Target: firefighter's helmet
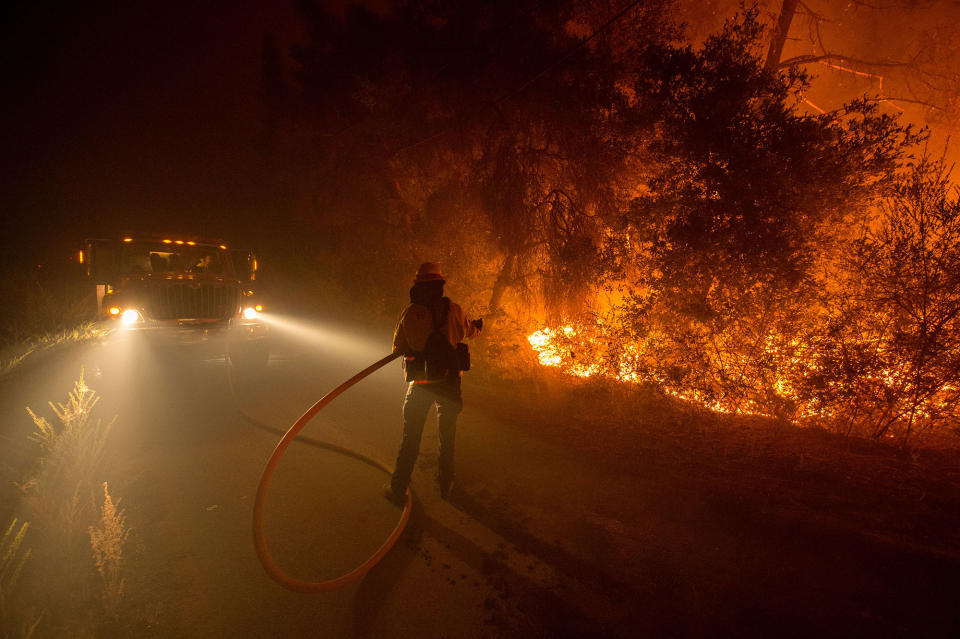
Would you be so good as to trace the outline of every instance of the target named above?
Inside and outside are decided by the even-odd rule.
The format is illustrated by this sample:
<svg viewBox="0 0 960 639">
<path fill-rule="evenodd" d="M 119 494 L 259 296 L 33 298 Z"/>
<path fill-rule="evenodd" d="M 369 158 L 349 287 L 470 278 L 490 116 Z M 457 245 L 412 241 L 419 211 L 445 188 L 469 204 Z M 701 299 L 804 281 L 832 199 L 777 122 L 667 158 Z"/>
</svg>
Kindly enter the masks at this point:
<svg viewBox="0 0 960 639">
<path fill-rule="evenodd" d="M 415 276 L 415 282 L 440 281 L 444 281 L 445 278 L 441 270 L 440 264 L 435 262 L 427 262 L 420 265 Z"/>
</svg>

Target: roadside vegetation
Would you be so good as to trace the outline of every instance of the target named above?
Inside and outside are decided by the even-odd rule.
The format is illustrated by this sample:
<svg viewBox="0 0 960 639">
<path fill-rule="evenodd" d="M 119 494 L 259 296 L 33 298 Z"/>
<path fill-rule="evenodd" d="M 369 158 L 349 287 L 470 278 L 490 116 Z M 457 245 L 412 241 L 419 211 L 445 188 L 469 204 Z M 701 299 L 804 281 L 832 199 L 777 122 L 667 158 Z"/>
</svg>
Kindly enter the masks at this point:
<svg viewBox="0 0 960 639">
<path fill-rule="evenodd" d="M 3 539 L 0 608 L 7 637 L 101 636 L 118 632 L 124 610 L 124 551 L 130 531 L 123 511 L 108 489 L 104 459 L 109 437 L 116 418 L 106 422 L 96 416 L 99 395 L 86 384 L 82 372 L 65 402 L 48 403 L 53 419 L 26 409 L 36 428 L 30 438 L 35 443 L 35 455 L 17 486 L 20 494 L 16 515 Z M 29 546 L 24 545 L 29 531 Z"/>
<path fill-rule="evenodd" d="M 39 268 L 35 265 L 31 268 L 4 272 L 0 278 L 0 293 L 7 304 L 0 323 L 0 379 L 14 370 L 26 360 L 58 346 L 102 337 L 106 332 L 95 323 L 94 288 L 84 281 L 75 264 L 56 260 L 45 268 Z"/>
<path fill-rule="evenodd" d="M 269 39 L 264 46 L 264 95 L 271 110 L 271 151 L 285 175 L 264 175 L 302 219 L 296 239 L 265 233 L 285 249 L 275 268 L 339 308 L 360 292 L 371 313 L 386 317 L 404 305 L 410 270 L 427 258 L 444 264 L 452 293 L 464 306 L 487 317 L 489 358 L 514 368 L 535 347 L 540 362 L 578 377 L 599 376 L 658 387 L 663 393 L 720 413 L 760 416 L 901 445 L 960 445 L 960 329 L 955 308 L 960 297 L 957 191 L 939 152 L 927 148 L 928 132 L 914 127 L 876 96 L 866 96 L 823 114 L 804 101 L 812 79 L 802 64 L 769 64 L 768 37 L 758 10 L 747 7 L 701 43 L 688 44 L 667 3 L 639 3 L 617 17 L 579 2 L 518 6 L 503 4 L 442 6 L 413 3 L 383 16 L 358 6 L 338 17 L 313 4 L 302 8 L 309 41 L 293 50 L 291 70 Z"/>
<path fill-rule="evenodd" d="M 23 569 L 31 557 L 32 551 L 25 543 L 30 524 L 13 518 L 0 541 L 0 638 L 5 639 L 27 639 L 33 635 L 43 616 L 27 605 L 18 588 Z"/>
</svg>

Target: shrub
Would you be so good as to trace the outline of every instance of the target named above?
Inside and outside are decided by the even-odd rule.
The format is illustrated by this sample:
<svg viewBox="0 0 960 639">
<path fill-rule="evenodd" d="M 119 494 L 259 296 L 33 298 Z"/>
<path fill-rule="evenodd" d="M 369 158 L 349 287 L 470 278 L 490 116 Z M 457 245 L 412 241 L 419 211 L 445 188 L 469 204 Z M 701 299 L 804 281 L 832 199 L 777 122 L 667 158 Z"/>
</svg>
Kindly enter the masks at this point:
<svg viewBox="0 0 960 639">
<path fill-rule="evenodd" d="M 88 528 L 95 564 L 102 581 L 103 588 L 102 597 L 107 614 L 115 618 L 118 614 L 119 606 L 122 600 L 124 589 L 124 581 L 121 570 L 123 555 L 123 549 L 129 534 L 124 513 L 119 506 L 119 499 L 115 504 L 108 490 L 108 483 L 103 483 L 104 500 L 101 510 L 100 527 L 96 528 L 92 526 Z"/>
<path fill-rule="evenodd" d="M 42 614 L 31 622 L 26 621 L 20 613 L 24 609 L 20 606 L 15 610 L 11 605 L 19 579 L 25 565 L 31 557 L 31 549 L 23 547 L 23 543 L 30 525 L 28 521 L 20 523 L 18 519 L 14 517 L 0 541 L 0 639 L 11 639 L 16 636 L 27 639 L 32 636 L 40 622 Z M 15 635 L 15 627 L 20 629 Z"/>
</svg>

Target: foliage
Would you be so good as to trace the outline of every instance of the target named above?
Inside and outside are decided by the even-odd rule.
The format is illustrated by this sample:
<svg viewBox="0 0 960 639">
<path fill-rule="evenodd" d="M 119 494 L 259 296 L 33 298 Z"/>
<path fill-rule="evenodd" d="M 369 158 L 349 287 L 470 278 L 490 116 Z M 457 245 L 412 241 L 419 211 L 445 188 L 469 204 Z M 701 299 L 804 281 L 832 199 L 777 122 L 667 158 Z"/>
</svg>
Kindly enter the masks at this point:
<svg viewBox="0 0 960 639">
<path fill-rule="evenodd" d="M 445 261 L 452 278 L 471 290 L 485 292 L 481 303 L 499 312 L 508 288 L 557 308 L 581 306 L 595 279 L 602 218 L 613 214 L 624 188 L 619 176 L 628 168 L 635 145 L 619 117 L 629 98 L 618 82 L 639 46 L 672 38 L 677 30 L 665 21 L 662 3 L 642 3 L 586 45 L 587 35 L 601 29 L 611 16 L 583 3 L 446 3 L 410 2 L 383 16 L 355 6 L 342 22 L 314 4 L 303 5 L 311 39 L 295 52 L 302 100 L 297 115 L 316 135 L 311 139 L 313 164 L 306 188 L 315 207 L 314 220 L 336 256 L 333 266 L 361 290 L 404 290 L 410 276 L 402 270 L 394 280 L 383 274 L 385 264 L 415 264 L 430 256 Z M 362 239 L 374 252 L 341 251 L 349 237 Z"/>
<path fill-rule="evenodd" d="M 0 276 L 0 293 L 6 304 L 5 311 L 0 321 L 0 378 L 14 370 L 26 359 L 58 345 L 102 337 L 107 330 L 94 322 L 94 303 L 92 287 L 79 281 L 76 265 L 53 264 L 51 268 L 9 269 Z"/>
<path fill-rule="evenodd" d="M 919 434 L 960 434 L 960 247 L 960 203 L 942 162 L 922 159 L 896 178 L 873 216 L 867 216 L 820 271 L 805 278 L 802 287 L 770 289 L 755 288 L 740 296 L 728 317 L 695 322 L 679 313 L 665 313 L 662 307 L 633 296 L 607 314 L 569 325 L 565 331 L 539 332 L 530 339 L 545 364 L 559 366 L 578 376 L 601 374 L 631 381 L 654 382 L 667 393 L 718 411 L 775 416 L 806 424 L 814 423 L 843 434 L 893 439 L 904 446 Z"/>
<path fill-rule="evenodd" d="M 104 499 L 101 511 L 100 526 L 96 528 L 91 525 L 88 529 L 95 564 L 103 583 L 103 601 L 108 614 L 116 616 L 123 597 L 124 581 L 122 574 L 123 549 L 130 532 L 126 524 L 126 518 L 123 511 L 119 506 L 119 500 L 115 504 L 109 493 L 107 482 L 103 482 Z"/>
<path fill-rule="evenodd" d="M 809 79 L 794 66 L 778 73 L 759 58 L 765 37 L 755 9 L 747 9 L 698 47 L 680 45 L 666 5 L 646 2 L 618 16 L 584 2 L 558 3 L 404 3 L 383 15 L 355 6 L 341 20 L 311 2 L 301 6 L 311 37 L 297 51 L 297 92 L 278 85 L 276 68 L 271 73 L 271 92 L 309 145 L 292 147 L 305 162 L 302 185 L 330 281 L 346 282 L 386 309 L 402 307 L 410 272 L 419 260 L 440 259 L 468 309 L 485 306 L 501 320 L 489 353 L 521 360 L 516 336 L 504 333 L 546 323 L 549 331 L 539 333 L 540 356 L 579 375 L 603 374 L 657 384 L 670 393 L 722 411 L 771 415 L 793 420 L 820 419 L 843 430 L 905 436 L 934 421 L 930 396 L 947 402 L 952 370 L 924 328 L 907 329 L 903 319 L 877 325 L 874 318 L 896 315 L 857 286 L 872 277 L 891 278 L 877 263 L 855 265 L 843 256 L 869 253 L 857 231 L 881 201 L 892 212 L 910 199 L 898 173 L 923 135 L 883 112 L 875 101 L 858 100 L 831 114 L 804 116 L 798 108 Z M 877 409 L 892 390 L 877 382 L 876 370 L 889 370 L 890 362 L 850 365 L 851 353 L 873 349 L 880 339 L 886 354 L 914 362 L 902 372 L 904 399 Z M 876 337 L 897 326 L 899 338 Z M 862 405 L 849 402 L 852 393 L 862 394 Z"/>
<path fill-rule="evenodd" d="M 647 184 L 648 193 L 635 199 L 624 219 L 650 247 L 654 276 L 650 283 L 673 309 L 701 318 L 722 314 L 730 288 L 746 291 L 756 286 L 792 288 L 806 277 L 820 253 L 830 248 L 830 242 L 845 215 L 868 204 L 891 179 L 906 149 L 919 140 L 911 131 L 864 102 L 848 105 L 841 118 L 803 116 L 791 109 L 797 92 L 806 84 L 804 76 L 793 73 L 782 75 L 766 72 L 753 52 L 762 32 L 753 11 L 730 23 L 723 32 L 708 39 L 702 49 L 651 48 L 646 66 L 652 72 L 638 79 L 636 90 L 643 98 L 643 110 L 658 114 L 658 137 L 654 144 L 661 166 Z"/>
<path fill-rule="evenodd" d="M 92 287 L 83 286 L 66 272 L 48 273 L 39 267 L 28 270 L 12 270 L 4 272 L 0 280 L 0 292 L 6 304 L 5 312 L 0 320 L 0 352 L 16 345 L 30 346 L 50 338 L 45 336 L 67 334 L 93 319 L 95 305 L 92 299 Z"/>
<path fill-rule="evenodd" d="M 917 431 L 957 427 L 960 416 L 960 224 L 960 204 L 956 187 L 952 187 L 943 163 L 925 159 L 915 164 L 902 176 L 876 216 L 863 225 L 859 234 L 848 243 L 840 285 L 827 297 L 830 322 L 817 343 L 817 359 L 808 376 L 809 399 L 839 422 L 844 430 L 879 437 L 891 435 L 905 441 Z"/>
<path fill-rule="evenodd" d="M 30 525 L 28 521 L 20 523 L 18 519 L 14 517 L 0 541 L 0 636 L 4 639 L 19 637 L 26 639 L 32 636 L 41 620 L 42 614 L 30 623 L 26 622 L 11 606 L 20 576 L 31 555 L 31 548 L 24 549 L 23 544 Z M 24 624 L 17 634 L 14 630 L 18 624 Z"/>
<path fill-rule="evenodd" d="M 100 626 L 117 621 L 119 606 L 123 596 L 122 553 L 129 531 L 124 513 L 110 495 L 102 478 L 107 439 L 116 419 L 106 422 L 93 417 L 100 398 L 87 384 L 82 371 L 66 401 L 49 403 L 55 419 L 51 420 L 26 408 L 36 427 L 30 438 L 37 444 L 38 457 L 35 469 L 27 480 L 18 485 L 24 494 L 24 506 L 37 526 L 35 571 L 40 574 L 58 574 L 57 580 L 34 580 L 34 587 L 41 587 L 39 594 L 46 602 L 45 607 L 51 614 L 46 624 L 54 628 L 54 632 L 74 634 L 92 624 Z M 95 567 L 101 577 L 103 602 L 107 616 L 95 616 L 92 604 Z M 104 502 L 99 508 L 94 498 L 98 487 L 104 491 Z"/>
<path fill-rule="evenodd" d="M 0 352 L 0 378 L 14 371 L 28 358 L 58 346 L 67 344 L 99 339 L 108 334 L 110 329 L 93 322 L 84 322 L 78 326 L 53 333 L 49 333 L 39 336 L 34 336 L 26 341 L 15 344 Z"/>
<path fill-rule="evenodd" d="M 87 386 L 82 372 L 68 396 L 68 402 L 48 403 L 58 421 L 54 423 L 26 408 L 36 427 L 31 438 L 40 445 L 41 459 L 36 475 L 22 486 L 46 529 L 60 529 L 69 545 L 75 542 L 85 513 L 89 508 L 85 495 L 89 493 L 104 458 L 106 441 L 115 419 L 107 423 L 92 420 L 92 412 L 100 400 L 95 391 Z"/>
<path fill-rule="evenodd" d="M 616 341 L 635 345 L 634 374 L 663 383 L 710 406 L 723 410 L 794 416 L 791 374 L 816 315 L 819 272 L 844 236 L 846 216 L 865 207 L 890 187 L 899 161 L 918 136 L 865 102 L 849 105 L 841 118 L 800 116 L 792 106 L 806 79 L 797 73 L 782 75 L 766 71 L 755 53 L 762 32 L 751 10 L 697 49 L 652 46 L 646 67 L 652 71 L 634 84 L 644 112 L 657 114 L 655 149 L 661 160 L 643 192 L 623 215 L 606 253 L 610 272 L 620 275 L 613 283 L 625 293 L 608 325 L 618 328 Z"/>
<path fill-rule="evenodd" d="M 801 65 L 830 72 L 819 74 L 811 91 L 819 106 L 812 107 L 832 109 L 831 102 L 841 95 L 857 95 L 865 91 L 917 121 L 931 122 L 947 136 L 954 134 L 960 122 L 960 75 L 957 71 L 960 53 L 952 26 L 958 17 L 956 6 L 950 7 L 943 3 L 918 3 L 911 0 L 894 0 L 878 3 L 861 2 L 841 3 L 791 1 L 780 3 L 780 24 L 795 26 L 775 34 L 767 65 L 783 67 Z M 784 57 L 782 49 L 788 39 L 794 41 L 786 48 L 792 52 Z"/>
</svg>

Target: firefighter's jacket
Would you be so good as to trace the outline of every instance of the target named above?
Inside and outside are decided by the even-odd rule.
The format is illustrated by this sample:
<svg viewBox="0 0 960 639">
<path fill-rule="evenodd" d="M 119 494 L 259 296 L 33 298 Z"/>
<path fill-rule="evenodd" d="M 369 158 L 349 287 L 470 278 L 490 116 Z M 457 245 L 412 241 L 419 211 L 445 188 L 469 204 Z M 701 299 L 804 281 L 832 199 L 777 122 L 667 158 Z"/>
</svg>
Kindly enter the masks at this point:
<svg viewBox="0 0 960 639">
<path fill-rule="evenodd" d="M 412 304 L 403 311 L 395 331 L 393 343 L 393 353 L 400 353 L 410 359 L 425 348 L 428 337 L 434 329 L 433 319 L 430 309 L 426 306 L 419 304 Z M 457 304 L 451 301 L 446 323 L 437 327 L 440 332 L 447 337 L 453 347 L 466 338 L 471 338 L 480 333 L 479 329 L 469 322 L 463 309 Z"/>
<path fill-rule="evenodd" d="M 433 319 L 430 309 L 426 306 L 419 304 L 412 304 L 403 311 L 395 331 L 393 343 L 393 352 L 408 355 L 423 351 L 428 337 L 433 330 Z M 471 338 L 479 334 L 479 330 L 467 320 L 465 312 L 459 305 L 451 301 L 446 323 L 437 329 L 448 338 L 453 347 L 466 338 Z"/>
</svg>

